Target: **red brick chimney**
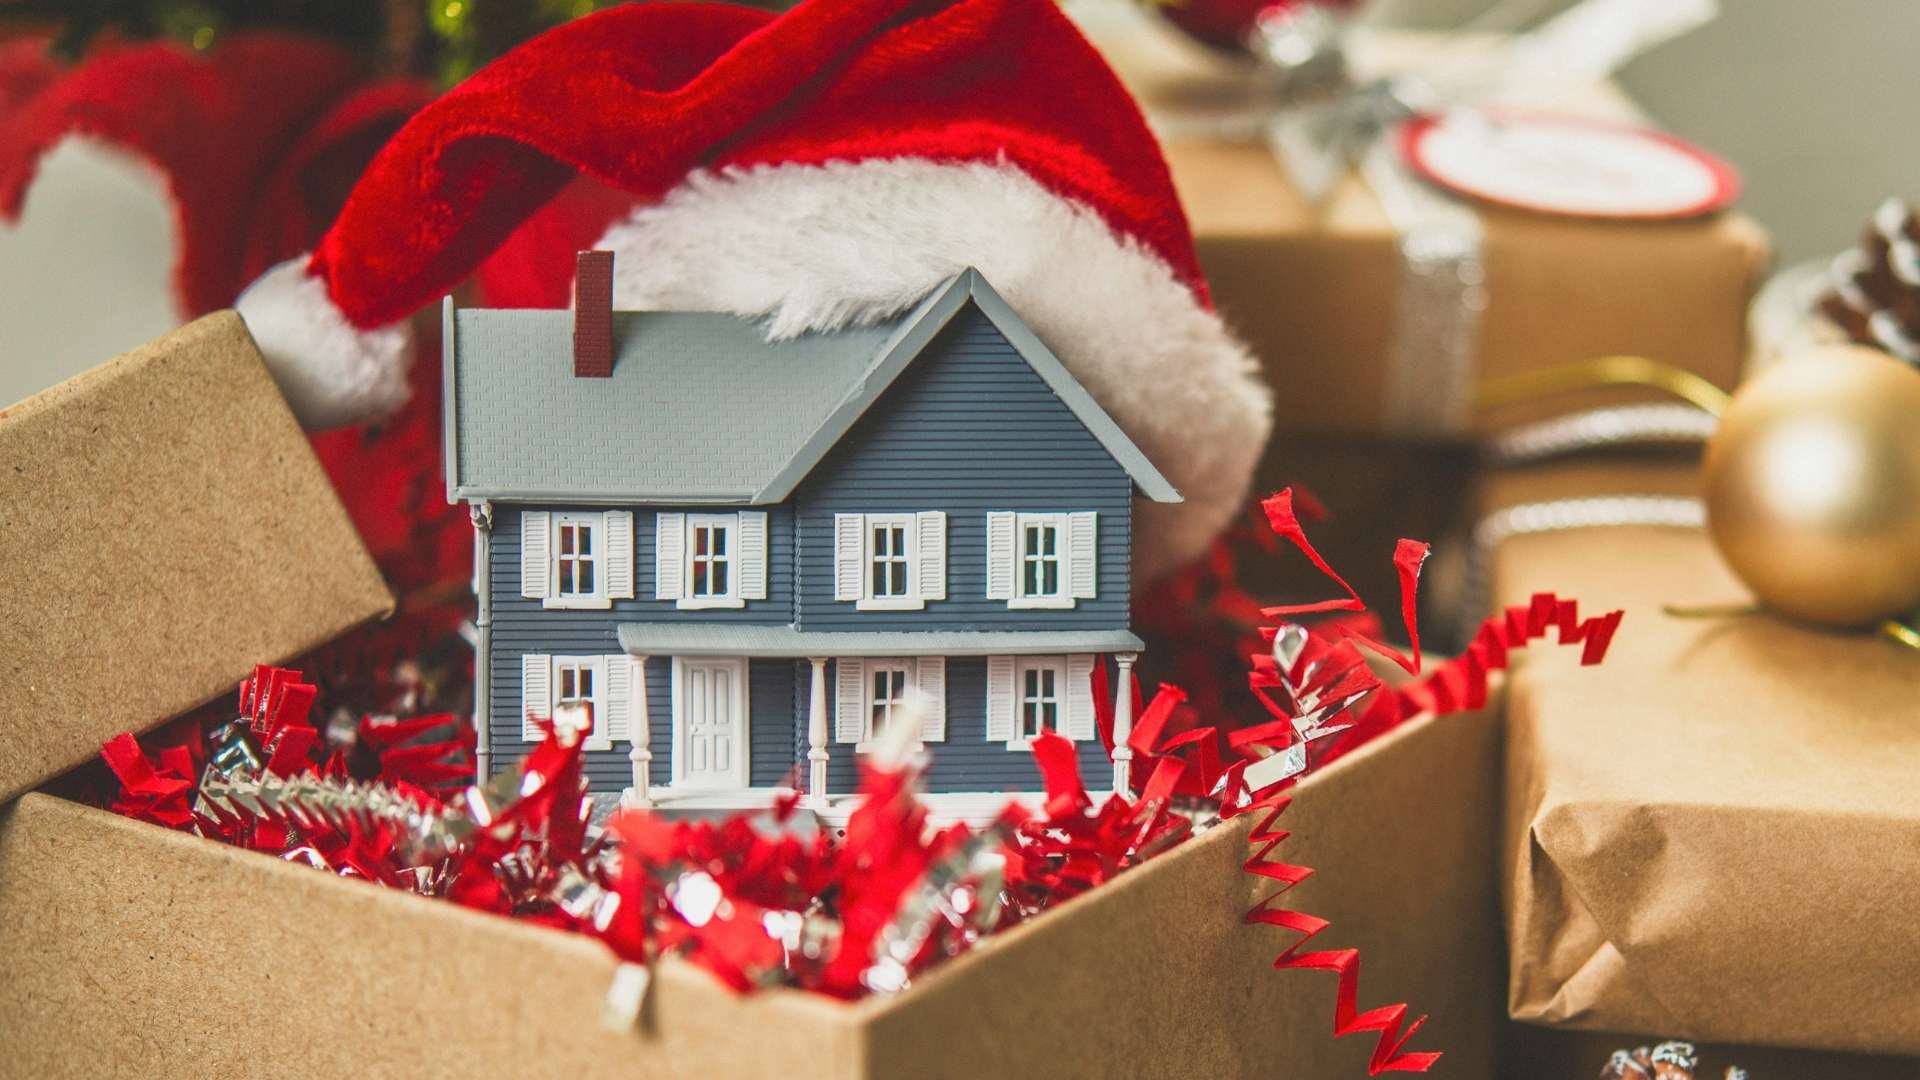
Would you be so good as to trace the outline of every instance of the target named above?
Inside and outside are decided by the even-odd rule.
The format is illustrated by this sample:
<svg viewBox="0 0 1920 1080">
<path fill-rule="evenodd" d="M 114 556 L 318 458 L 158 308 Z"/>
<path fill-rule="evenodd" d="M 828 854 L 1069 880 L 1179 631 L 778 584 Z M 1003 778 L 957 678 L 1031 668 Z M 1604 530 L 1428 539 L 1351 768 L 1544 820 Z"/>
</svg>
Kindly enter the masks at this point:
<svg viewBox="0 0 1920 1080">
<path fill-rule="evenodd" d="M 575 377 L 611 377 L 613 364 L 612 295 L 614 254 L 605 250 L 590 250 L 577 253 L 574 299 L 573 368 Z"/>
</svg>

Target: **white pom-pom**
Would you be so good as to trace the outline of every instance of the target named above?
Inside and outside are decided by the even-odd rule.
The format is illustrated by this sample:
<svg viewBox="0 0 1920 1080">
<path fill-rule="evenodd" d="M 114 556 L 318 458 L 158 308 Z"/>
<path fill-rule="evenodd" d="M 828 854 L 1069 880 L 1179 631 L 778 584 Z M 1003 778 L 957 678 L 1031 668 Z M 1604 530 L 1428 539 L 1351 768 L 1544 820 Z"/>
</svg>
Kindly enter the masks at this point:
<svg viewBox="0 0 1920 1080">
<path fill-rule="evenodd" d="M 765 319 L 775 338 L 863 323 L 902 311 L 950 275 L 971 266 L 979 270 L 1186 499 L 1182 504 L 1141 503 L 1135 508 L 1135 580 L 1145 583 L 1203 554 L 1213 537 L 1246 510 L 1250 482 L 1271 428 L 1271 392 L 1247 350 L 1150 249 L 1116 233 L 1091 209 L 1054 194 L 1013 165 L 896 158 L 695 173 L 671 193 L 612 226 L 596 246 L 616 251 L 615 305 L 624 309 L 715 309 Z"/>
<path fill-rule="evenodd" d="M 235 304 L 295 416 L 307 430 L 322 430 L 379 417 L 397 408 L 409 396 L 406 372 L 411 337 L 405 322 L 371 330 L 356 329 L 332 302 L 322 280 L 307 271 L 308 257 L 302 256 L 275 266 L 250 285 Z"/>
</svg>

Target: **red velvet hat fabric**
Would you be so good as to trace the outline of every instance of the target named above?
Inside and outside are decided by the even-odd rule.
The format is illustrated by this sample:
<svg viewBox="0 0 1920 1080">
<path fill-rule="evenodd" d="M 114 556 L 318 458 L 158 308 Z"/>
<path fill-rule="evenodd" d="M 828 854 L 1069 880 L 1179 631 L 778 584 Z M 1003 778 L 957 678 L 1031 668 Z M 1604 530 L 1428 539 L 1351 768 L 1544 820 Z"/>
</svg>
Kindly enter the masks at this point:
<svg viewBox="0 0 1920 1080">
<path fill-rule="evenodd" d="M 1136 107 L 1110 70 L 1050 0 L 810 0 L 782 16 L 728 4 L 632 4 L 589 16 L 544 34 L 504 56 L 416 115 L 375 159 L 314 255 L 312 266 L 349 322 L 366 329 L 400 320 L 465 280 L 524 224 L 536 239 L 489 267 L 489 276 L 518 302 L 565 302 L 573 250 L 590 243 L 631 204 L 660 198 L 693 170 L 906 157 L 948 162 L 1005 162 L 1023 170 L 1051 192 L 1092 209 L 1115 231 L 1152 251 L 1205 304 L 1205 286 L 1166 166 Z"/>
<path fill-rule="evenodd" d="M 27 37 L 0 45 L 0 218 L 16 222 L 43 157 L 64 139 L 84 135 L 138 155 L 162 175 L 175 205 L 180 243 L 174 278 L 181 317 L 191 317 L 228 306 L 248 283 L 275 263 L 306 250 L 332 218 L 360 166 L 384 138 L 432 95 L 424 84 L 408 81 L 363 82 L 362 66 L 349 52 L 323 41 L 276 33 L 237 33 L 201 53 L 174 42 L 104 43 L 70 69 L 51 60 L 45 37 Z"/>
</svg>

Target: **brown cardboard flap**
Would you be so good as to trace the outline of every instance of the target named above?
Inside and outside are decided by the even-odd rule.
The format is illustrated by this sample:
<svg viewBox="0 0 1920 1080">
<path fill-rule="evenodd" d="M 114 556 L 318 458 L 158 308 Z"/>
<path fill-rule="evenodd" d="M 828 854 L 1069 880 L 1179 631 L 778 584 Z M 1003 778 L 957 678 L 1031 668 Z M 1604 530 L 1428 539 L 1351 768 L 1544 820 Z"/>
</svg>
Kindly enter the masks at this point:
<svg viewBox="0 0 1920 1080">
<path fill-rule="evenodd" d="M 1002 1075 L 1328 1077 L 1365 1075 L 1373 1037 L 1330 1038 L 1335 977 L 1325 972 L 1275 971 L 1270 963 L 1293 938 L 1273 928 L 1241 926 L 1241 916 L 1273 883 L 1255 881 L 1241 869 L 1250 822 L 1242 818 L 1010 934 L 965 961 L 937 971 L 873 1017 L 869 1051 L 873 1076 L 971 1077 Z M 1489 1077 L 1498 1007 L 1481 989 L 1499 953 L 1488 845 L 1495 809 L 1476 778 L 1493 767 L 1498 725 L 1491 712 L 1424 721 L 1355 754 L 1306 782 L 1280 823 L 1293 833 L 1275 854 L 1319 870 L 1289 895 L 1289 904 L 1334 923 L 1310 948 L 1360 947 L 1362 1007 L 1401 1001 L 1432 1016 L 1411 1047 L 1445 1051 L 1435 1077 Z M 992 1038 L 964 1037 L 928 1016 L 964 1018 L 964 1029 L 998 1033 Z"/>
<path fill-rule="evenodd" d="M 357 883 L 34 794 L 0 810 L 0 1043 L 22 1076 L 199 1076 L 224 1069 L 251 1075 L 364 1075 L 370 1067 L 396 1075 L 761 1078 L 1243 1076 L 1311 1078 L 1364 1075 L 1372 1037 L 1330 1038 L 1334 975 L 1269 967 L 1289 935 L 1240 921 L 1256 890 L 1243 870 L 1246 820 L 1220 828 L 951 962 L 900 994 L 845 1006 L 796 991 L 735 997 L 703 972 L 672 962 L 659 967 L 639 1031 L 608 1031 L 596 1019 L 617 964 L 599 943 Z M 1286 817 L 1285 856 L 1321 869 L 1290 896 L 1297 905 L 1334 923 L 1312 946 L 1362 948 L 1361 1005 L 1403 1000 L 1433 1016 L 1413 1045 L 1447 1052 L 1434 1076 L 1489 1077 L 1499 1012 L 1499 934 L 1491 873 L 1498 722 L 1486 712 L 1411 724 L 1306 781 Z"/>
<path fill-rule="evenodd" d="M 1662 614 L 1661 605 L 1740 601 L 1744 596 L 1703 535 L 1691 530 L 1590 530 L 1521 538 L 1505 544 L 1496 562 L 1496 595 L 1510 603 L 1548 585 L 1595 607 L 1626 606 L 1627 614 L 1605 665 L 1582 670 L 1553 655 L 1530 657 L 1510 686 L 1506 914 L 1511 957 L 1509 1008 L 1518 1019 L 1582 1028 L 1648 1031 L 1735 1042 L 1891 1053 L 1920 1053 L 1920 938 L 1912 932 L 1912 899 L 1920 888 L 1920 728 L 1915 722 L 1920 666 L 1913 653 L 1877 638 L 1805 630 L 1771 617 L 1680 618 Z"/>
<path fill-rule="evenodd" d="M 704 972 L 674 963 L 661 967 L 648 1002 L 646 1037 L 602 1027 L 597 1016 L 618 961 L 598 942 L 327 874 L 32 792 L 0 813 L 0 1043 L 9 1049 L 0 1072 L 21 1076 L 200 1076 L 761 1077 L 827 1078 L 857 1075 L 858 1051 L 847 1012 L 828 1000 L 794 992 L 738 998 Z"/>
<path fill-rule="evenodd" d="M 90 759 L 114 733 L 149 728 L 233 688 L 253 664 L 287 659 L 391 608 L 391 598 L 237 314 L 221 311 L 0 412 L 0 659 L 0 801 Z"/>
</svg>

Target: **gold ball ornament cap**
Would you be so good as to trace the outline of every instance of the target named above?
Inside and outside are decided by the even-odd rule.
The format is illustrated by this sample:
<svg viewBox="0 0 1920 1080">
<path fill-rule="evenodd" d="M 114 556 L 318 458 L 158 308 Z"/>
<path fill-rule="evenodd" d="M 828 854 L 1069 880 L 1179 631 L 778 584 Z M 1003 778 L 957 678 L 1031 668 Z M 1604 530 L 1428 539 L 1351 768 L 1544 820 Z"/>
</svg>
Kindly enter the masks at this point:
<svg viewBox="0 0 1920 1080">
<path fill-rule="evenodd" d="M 1875 349 L 1828 344 L 1801 351 L 1750 380 L 1735 394 L 1707 448 L 1704 463 L 1704 491 L 1709 531 L 1724 558 L 1764 605 L 1786 616 L 1827 626 L 1855 627 L 1920 610 L 1920 372 Z"/>
</svg>

